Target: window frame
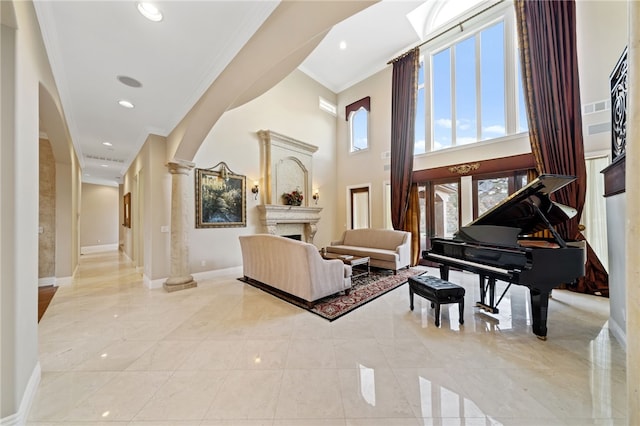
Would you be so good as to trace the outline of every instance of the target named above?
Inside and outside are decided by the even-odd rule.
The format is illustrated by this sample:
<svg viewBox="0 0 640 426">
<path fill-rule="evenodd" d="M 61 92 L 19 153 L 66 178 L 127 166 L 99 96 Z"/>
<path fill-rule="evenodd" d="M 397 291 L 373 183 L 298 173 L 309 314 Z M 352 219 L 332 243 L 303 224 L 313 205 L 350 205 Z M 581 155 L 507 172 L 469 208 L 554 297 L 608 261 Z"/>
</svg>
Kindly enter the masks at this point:
<svg viewBox="0 0 640 426">
<path fill-rule="evenodd" d="M 478 182 L 482 180 L 506 178 L 508 182 L 508 191 L 507 198 L 515 192 L 523 187 L 519 178 L 527 175 L 527 170 L 514 170 L 516 171 L 497 172 L 486 174 L 474 174 L 472 177 L 472 184 L 473 220 L 477 219 L 479 215 Z"/>
<path fill-rule="evenodd" d="M 350 154 L 370 150 L 370 112 L 371 108 L 370 103 L 370 97 L 368 96 L 350 104 L 345 107 L 345 118 L 349 125 L 349 150 Z M 354 126 L 355 122 L 354 117 L 363 112 L 366 122 L 365 128 L 366 134 L 366 146 L 362 148 L 356 148 L 354 144 Z"/>
<path fill-rule="evenodd" d="M 419 184 L 428 188 L 428 200 L 430 204 L 429 206 L 428 212 L 425 212 L 425 219 L 429 227 L 429 232 L 426 233 L 428 238 L 436 236 L 435 233 L 436 226 L 435 222 L 436 218 L 435 212 L 436 196 L 436 187 L 442 185 L 453 184 L 457 185 L 457 213 L 458 230 L 462 226 L 461 222 L 462 218 L 462 191 L 461 176 L 452 176 L 445 178 L 440 178 L 425 182 Z M 445 235 L 438 236 L 442 238 L 446 238 L 446 224 L 445 226 Z M 425 192 L 425 203 L 427 200 L 427 195 Z"/>
<path fill-rule="evenodd" d="M 506 3 L 475 17 L 464 24 L 463 31 L 449 31 L 422 46 L 420 59 L 424 76 L 424 94 L 425 110 L 424 125 L 425 133 L 423 137 L 416 135 L 416 142 L 424 138 L 425 144 L 423 149 L 414 150 L 417 155 L 443 151 L 450 149 L 471 147 L 528 132 L 529 131 L 518 131 L 520 113 L 519 108 L 519 81 L 517 74 L 519 67 L 519 53 L 517 47 L 517 36 L 515 20 L 515 12 L 510 2 Z M 461 42 L 478 35 L 483 31 L 501 22 L 504 26 L 504 93 L 505 135 L 492 138 L 482 139 L 482 130 L 476 130 L 478 141 L 466 144 L 457 144 L 455 130 L 456 109 L 455 58 L 455 46 Z M 450 63 L 451 83 L 451 94 L 452 142 L 451 146 L 435 150 L 434 128 L 433 57 L 446 49 L 451 49 L 452 58 Z M 478 83 L 480 78 L 481 62 L 481 53 L 475 53 L 475 68 L 476 81 L 475 88 L 476 128 L 481 128 L 482 106 L 481 87 Z M 479 37 L 475 39 L 476 49 L 481 42 Z"/>
<path fill-rule="evenodd" d="M 364 108 L 365 107 L 361 107 L 356 110 L 351 112 L 348 118 L 349 125 L 350 143 L 350 153 L 355 153 L 369 150 L 370 146 L 369 141 L 369 122 L 370 124 L 369 115 L 369 111 Z M 366 146 L 361 148 L 355 147 L 354 140 L 354 126 L 355 122 L 353 118 L 362 113 L 363 113 L 366 121 Z"/>
</svg>

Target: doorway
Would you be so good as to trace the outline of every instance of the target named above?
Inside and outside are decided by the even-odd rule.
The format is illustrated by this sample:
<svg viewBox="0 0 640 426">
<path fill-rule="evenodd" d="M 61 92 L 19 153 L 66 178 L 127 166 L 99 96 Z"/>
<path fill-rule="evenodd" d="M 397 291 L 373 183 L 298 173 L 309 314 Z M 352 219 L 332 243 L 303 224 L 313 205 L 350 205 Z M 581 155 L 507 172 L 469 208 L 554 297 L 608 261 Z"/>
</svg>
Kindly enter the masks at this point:
<svg viewBox="0 0 640 426">
<path fill-rule="evenodd" d="M 361 186 L 349 188 L 349 204 L 351 229 L 355 229 L 370 228 L 370 188 L 367 186 Z"/>
</svg>

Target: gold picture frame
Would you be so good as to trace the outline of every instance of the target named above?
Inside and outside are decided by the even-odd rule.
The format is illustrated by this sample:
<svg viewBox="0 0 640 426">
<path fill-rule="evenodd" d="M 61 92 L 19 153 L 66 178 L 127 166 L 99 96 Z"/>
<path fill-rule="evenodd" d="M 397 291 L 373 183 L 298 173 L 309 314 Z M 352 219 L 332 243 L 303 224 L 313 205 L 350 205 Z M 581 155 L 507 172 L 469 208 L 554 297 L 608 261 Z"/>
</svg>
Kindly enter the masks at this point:
<svg viewBox="0 0 640 426">
<path fill-rule="evenodd" d="M 246 176 L 234 174 L 224 167 L 219 170 L 205 169 L 196 169 L 195 199 L 196 209 L 195 228 L 246 227 Z"/>
<path fill-rule="evenodd" d="M 131 193 L 129 192 L 123 196 L 123 226 L 127 228 L 131 228 Z"/>
</svg>

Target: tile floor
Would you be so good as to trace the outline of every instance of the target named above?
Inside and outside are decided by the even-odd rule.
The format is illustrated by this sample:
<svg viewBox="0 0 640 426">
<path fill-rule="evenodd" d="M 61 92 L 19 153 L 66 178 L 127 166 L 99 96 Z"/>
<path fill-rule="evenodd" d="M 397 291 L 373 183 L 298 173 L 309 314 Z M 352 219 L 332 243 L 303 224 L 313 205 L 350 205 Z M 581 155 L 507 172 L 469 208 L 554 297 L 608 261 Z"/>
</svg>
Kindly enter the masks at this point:
<svg viewBox="0 0 640 426">
<path fill-rule="evenodd" d="M 549 306 L 548 341 L 538 340 L 530 331 L 528 289 L 514 285 L 500 305 L 501 313 L 492 317 L 473 308 L 478 293 L 476 276 L 466 273 L 452 273 L 450 280 L 464 285 L 467 291 L 464 327 L 458 324 L 457 305 L 445 305 L 440 329 L 434 326 L 433 310 L 425 300 L 417 296 L 415 310 L 410 312 L 407 284 L 331 323 L 238 281 L 235 276 L 199 282 L 197 288 L 171 293 L 143 288 L 141 277 L 122 255 L 111 253 L 83 255 L 74 284 L 60 288 L 39 325 L 41 382 L 29 415 L 29 425 L 78 425 L 283 426 L 554 425 L 625 425 L 626 379 L 624 351 L 607 330 L 608 299 L 555 290 Z"/>
</svg>

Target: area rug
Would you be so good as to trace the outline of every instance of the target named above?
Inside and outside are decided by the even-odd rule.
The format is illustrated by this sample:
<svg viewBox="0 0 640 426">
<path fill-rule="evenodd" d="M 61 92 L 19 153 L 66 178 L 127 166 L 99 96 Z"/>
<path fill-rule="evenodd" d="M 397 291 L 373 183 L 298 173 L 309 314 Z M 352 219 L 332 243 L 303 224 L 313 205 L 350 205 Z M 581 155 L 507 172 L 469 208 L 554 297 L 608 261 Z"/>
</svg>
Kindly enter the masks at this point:
<svg viewBox="0 0 640 426">
<path fill-rule="evenodd" d="M 241 281 L 263 290 L 279 298 L 326 319 L 332 321 L 360 307 L 394 289 L 406 283 L 409 277 L 425 273 L 427 269 L 419 267 L 399 270 L 396 275 L 387 270 L 380 270 L 372 268 L 368 276 L 357 277 L 352 280 L 352 288 L 348 295 L 342 293 L 326 297 L 320 300 L 311 308 L 307 306 L 306 302 L 298 298 L 279 291 L 273 288 L 252 280 L 238 279 Z"/>
</svg>

